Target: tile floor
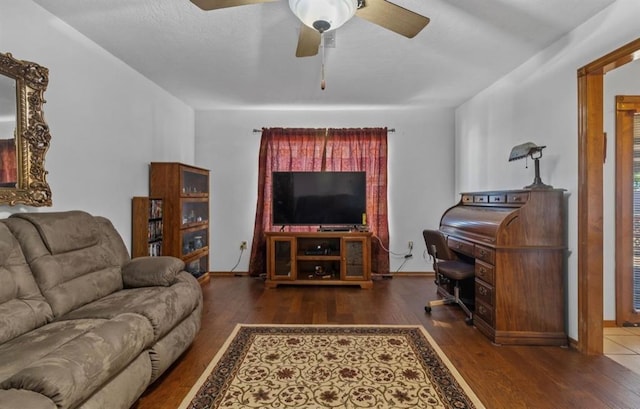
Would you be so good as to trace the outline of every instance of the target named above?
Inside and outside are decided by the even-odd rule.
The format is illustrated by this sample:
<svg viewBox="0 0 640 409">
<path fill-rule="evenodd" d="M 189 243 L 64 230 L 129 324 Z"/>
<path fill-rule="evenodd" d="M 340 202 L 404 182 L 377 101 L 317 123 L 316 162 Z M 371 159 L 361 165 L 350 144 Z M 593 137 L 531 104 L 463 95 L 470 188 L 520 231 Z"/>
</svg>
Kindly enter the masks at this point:
<svg viewBox="0 0 640 409">
<path fill-rule="evenodd" d="M 604 330 L 604 354 L 611 359 L 639 374 L 640 374 L 640 327 L 606 327 Z"/>
</svg>

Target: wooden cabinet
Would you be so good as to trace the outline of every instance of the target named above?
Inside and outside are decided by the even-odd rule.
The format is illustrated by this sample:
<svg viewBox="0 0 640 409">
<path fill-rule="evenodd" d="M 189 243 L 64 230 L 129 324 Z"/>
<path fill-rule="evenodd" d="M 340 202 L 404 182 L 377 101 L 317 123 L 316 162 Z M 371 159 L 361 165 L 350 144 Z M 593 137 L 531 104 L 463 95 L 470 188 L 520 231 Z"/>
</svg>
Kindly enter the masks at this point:
<svg viewBox="0 0 640 409">
<path fill-rule="evenodd" d="M 135 197 L 132 200 L 132 257 L 151 256 L 159 256 L 163 255 L 162 251 L 163 245 L 163 202 L 161 198 Z"/>
<path fill-rule="evenodd" d="M 152 162 L 150 168 L 150 194 L 155 197 L 162 197 L 164 206 L 163 254 L 180 258 L 185 262 L 186 270 L 198 278 L 208 275 L 209 263 L 209 170 L 179 163 Z"/>
<path fill-rule="evenodd" d="M 494 342 L 499 344 L 566 345 L 568 341 L 565 330 L 565 299 L 564 288 L 566 255 L 565 236 L 564 191 L 560 189 L 526 190 L 463 193 L 459 203 L 445 212 L 441 220 L 440 229 L 448 238 L 448 247 L 475 262 L 475 301 L 474 326 Z"/>
<path fill-rule="evenodd" d="M 363 288 L 372 288 L 370 260 L 371 233 L 361 232 L 327 232 L 305 233 L 267 232 L 267 287 L 274 287 L 281 284 L 338 285 L 359 285 Z"/>
</svg>

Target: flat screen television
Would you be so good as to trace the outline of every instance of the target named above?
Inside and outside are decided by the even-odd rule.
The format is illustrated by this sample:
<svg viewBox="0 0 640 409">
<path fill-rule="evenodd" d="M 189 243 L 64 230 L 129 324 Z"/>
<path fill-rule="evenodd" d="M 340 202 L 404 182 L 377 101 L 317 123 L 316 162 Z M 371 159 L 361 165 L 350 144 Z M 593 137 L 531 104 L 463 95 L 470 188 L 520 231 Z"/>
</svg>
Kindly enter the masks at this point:
<svg viewBox="0 0 640 409">
<path fill-rule="evenodd" d="M 297 172 L 272 172 L 272 216 L 274 225 L 357 225 L 362 224 L 363 216 L 366 212 L 366 172 L 323 171 L 319 172 Z"/>
</svg>

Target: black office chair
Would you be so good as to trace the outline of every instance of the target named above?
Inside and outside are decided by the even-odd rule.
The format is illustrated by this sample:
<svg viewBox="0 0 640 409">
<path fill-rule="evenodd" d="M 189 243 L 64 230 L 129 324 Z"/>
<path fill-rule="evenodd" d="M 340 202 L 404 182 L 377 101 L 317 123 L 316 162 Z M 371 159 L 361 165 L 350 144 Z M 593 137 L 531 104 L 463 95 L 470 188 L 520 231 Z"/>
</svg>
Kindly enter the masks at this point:
<svg viewBox="0 0 640 409">
<path fill-rule="evenodd" d="M 436 278 L 436 283 L 438 287 L 438 293 L 444 297 L 438 300 L 429 301 L 425 307 L 425 312 L 430 313 L 433 306 L 457 303 L 464 311 L 467 316 L 465 322 L 470 326 L 473 322 L 473 314 L 469 308 L 461 298 L 461 284 L 464 280 L 473 279 L 475 275 L 475 268 L 473 263 L 461 260 L 448 246 L 445 236 L 438 230 L 432 230 L 424 229 L 423 234 L 428 253 L 432 260 Z M 444 286 L 453 284 L 453 294 Z"/>
</svg>

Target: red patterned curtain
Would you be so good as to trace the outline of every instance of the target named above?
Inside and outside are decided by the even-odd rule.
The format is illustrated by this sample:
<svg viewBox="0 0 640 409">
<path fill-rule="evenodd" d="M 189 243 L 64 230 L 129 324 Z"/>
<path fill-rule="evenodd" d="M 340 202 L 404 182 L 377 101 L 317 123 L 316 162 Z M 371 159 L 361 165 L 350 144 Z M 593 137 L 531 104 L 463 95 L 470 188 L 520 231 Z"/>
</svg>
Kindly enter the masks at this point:
<svg viewBox="0 0 640 409">
<path fill-rule="evenodd" d="M 326 152 L 326 170 L 339 171 L 366 171 L 367 179 L 367 206 L 366 210 L 368 227 L 374 235 L 374 239 L 372 243 L 372 270 L 381 274 L 389 274 L 390 267 L 388 254 L 381 246 L 389 249 L 389 237 L 387 199 L 387 128 L 351 128 L 347 129 L 328 129 Z"/>
<path fill-rule="evenodd" d="M 264 232 L 278 230 L 278 226 L 273 226 L 271 210 L 271 179 L 273 171 L 367 171 L 367 221 L 372 232 L 387 249 L 389 240 L 387 209 L 387 128 L 339 129 L 279 128 L 263 129 L 259 157 L 258 195 L 249 271 L 252 276 L 257 276 L 266 272 L 266 246 Z M 384 274 L 389 273 L 389 258 L 376 239 L 372 249 L 372 267 L 374 271 Z M 287 231 L 315 231 L 318 226 L 289 226 Z"/>
</svg>

